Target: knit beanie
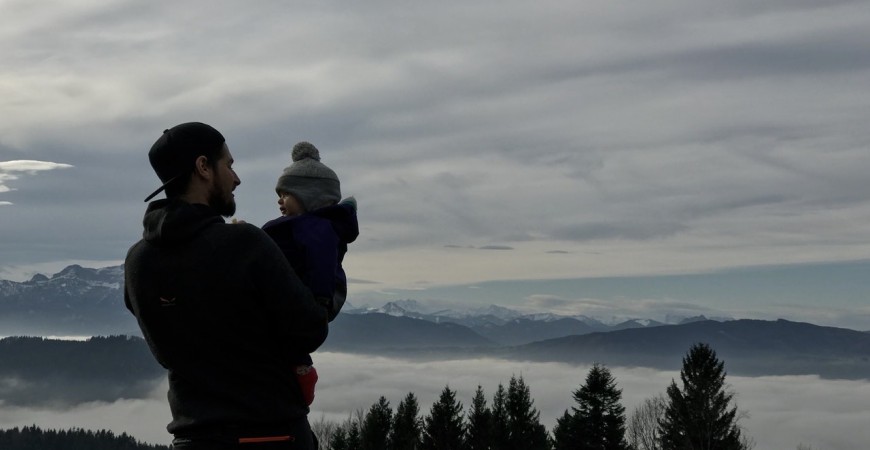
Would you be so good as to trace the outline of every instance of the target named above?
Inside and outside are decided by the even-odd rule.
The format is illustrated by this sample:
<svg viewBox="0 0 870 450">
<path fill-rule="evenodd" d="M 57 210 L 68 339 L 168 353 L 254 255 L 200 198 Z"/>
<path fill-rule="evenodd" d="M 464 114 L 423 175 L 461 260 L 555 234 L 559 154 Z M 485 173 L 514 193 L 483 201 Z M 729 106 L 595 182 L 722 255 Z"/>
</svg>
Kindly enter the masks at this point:
<svg viewBox="0 0 870 450">
<path fill-rule="evenodd" d="M 319 151 L 312 143 L 302 141 L 293 146 L 292 155 L 293 163 L 284 169 L 283 174 L 279 177 L 276 187 L 276 191 L 279 195 L 284 192 L 292 194 L 300 203 L 305 211 L 312 211 L 336 203 L 341 199 L 340 182 L 335 172 L 321 162 Z"/>
</svg>

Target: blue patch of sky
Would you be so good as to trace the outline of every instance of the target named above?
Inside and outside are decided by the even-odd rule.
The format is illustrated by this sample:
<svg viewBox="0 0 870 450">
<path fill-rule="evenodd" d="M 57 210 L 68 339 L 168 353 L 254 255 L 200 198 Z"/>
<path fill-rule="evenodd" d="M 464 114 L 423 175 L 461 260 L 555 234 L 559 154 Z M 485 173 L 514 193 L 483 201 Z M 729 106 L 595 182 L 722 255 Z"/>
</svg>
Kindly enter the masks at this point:
<svg viewBox="0 0 870 450">
<path fill-rule="evenodd" d="M 422 290 L 392 290 L 387 296 L 395 299 L 404 298 L 452 300 L 468 300 L 476 305 L 497 304 L 505 306 L 520 305 L 531 295 L 549 295 L 567 299 L 648 299 L 671 300 L 718 308 L 761 308 L 779 306 L 798 306 L 851 308 L 868 306 L 870 298 L 870 260 L 844 262 L 748 267 L 705 273 L 670 275 L 588 278 L 573 279 L 492 281 L 465 285 L 427 288 Z"/>
</svg>

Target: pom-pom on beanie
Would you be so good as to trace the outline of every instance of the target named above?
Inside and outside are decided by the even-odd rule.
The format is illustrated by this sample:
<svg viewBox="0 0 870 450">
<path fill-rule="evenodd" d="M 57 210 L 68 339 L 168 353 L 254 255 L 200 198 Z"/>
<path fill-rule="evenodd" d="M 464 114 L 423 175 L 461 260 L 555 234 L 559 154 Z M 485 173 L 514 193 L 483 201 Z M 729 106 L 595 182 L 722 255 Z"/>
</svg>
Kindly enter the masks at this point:
<svg viewBox="0 0 870 450">
<path fill-rule="evenodd" d="M 340 182 L 334 171 L 320 162 L 319 150 L 311 143 L 303 141 L 298 143 L 293 147 L 292 154 L 293 163 L 285 168 L 276 185 L 276 191 L 279 195 L 286 192 L 292 194 L 301 204 L 305 211 L 311 211 L 337 203 L 341 199 Z"/>
</svg>

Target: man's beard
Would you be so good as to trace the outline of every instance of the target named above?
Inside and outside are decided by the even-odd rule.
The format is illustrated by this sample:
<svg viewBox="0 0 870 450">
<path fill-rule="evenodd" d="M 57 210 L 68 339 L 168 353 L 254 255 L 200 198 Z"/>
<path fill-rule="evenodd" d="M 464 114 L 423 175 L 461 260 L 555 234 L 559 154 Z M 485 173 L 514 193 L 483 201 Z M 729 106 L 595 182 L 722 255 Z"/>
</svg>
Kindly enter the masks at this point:
<svg viewBox="0 0 870 450">
<path fill-rule="evenodd" d="M 229 217 L 235 214 L 236 209 L 236 205 L 233 197 L 231 193 L 225 195 L 223 191 L 214 186 L 213 186 L 209 195 L 208 205 L 215 210 L 219 214 L 224 217 Z"/>
</svg>

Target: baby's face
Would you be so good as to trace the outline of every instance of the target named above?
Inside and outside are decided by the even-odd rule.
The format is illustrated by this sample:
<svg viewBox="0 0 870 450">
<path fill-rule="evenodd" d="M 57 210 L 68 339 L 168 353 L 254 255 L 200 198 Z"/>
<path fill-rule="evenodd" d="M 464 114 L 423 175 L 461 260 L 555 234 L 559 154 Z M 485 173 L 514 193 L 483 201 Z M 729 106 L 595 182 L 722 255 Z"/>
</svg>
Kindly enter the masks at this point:
<svg viewBox="0 0 870 450">
<path fill-rule="evenodd" d="M 298 215 L 304 212 L 302 207 L 299 201 L 290 193 L 283 192 L 279 194 L 278 203 L 280 211 L 283 216 L 289 216 Z"/>
</svg>

